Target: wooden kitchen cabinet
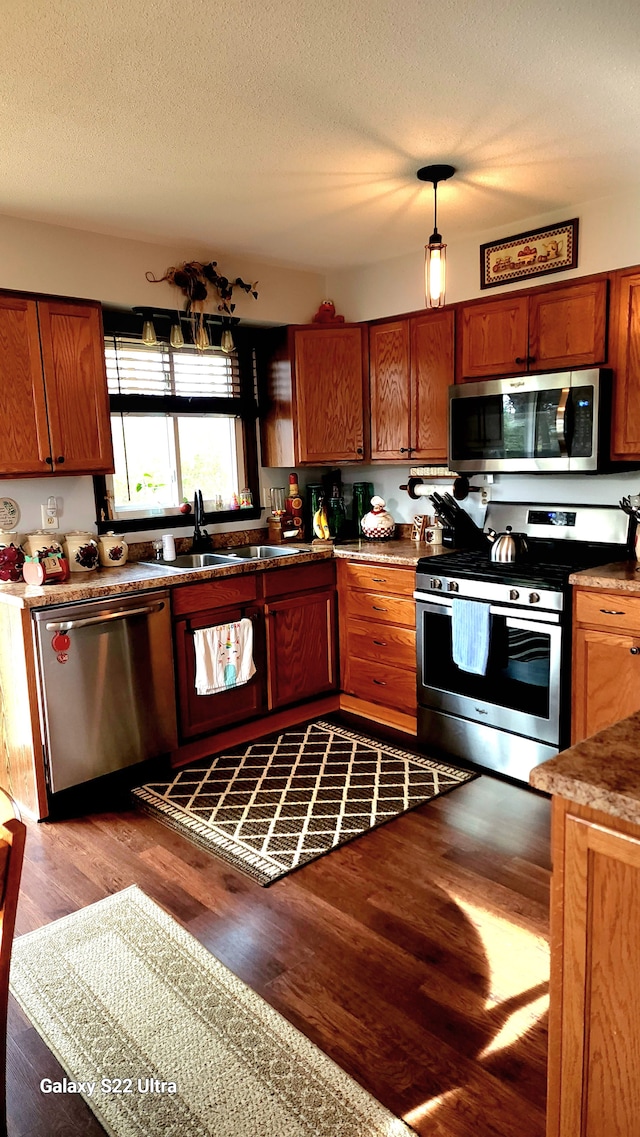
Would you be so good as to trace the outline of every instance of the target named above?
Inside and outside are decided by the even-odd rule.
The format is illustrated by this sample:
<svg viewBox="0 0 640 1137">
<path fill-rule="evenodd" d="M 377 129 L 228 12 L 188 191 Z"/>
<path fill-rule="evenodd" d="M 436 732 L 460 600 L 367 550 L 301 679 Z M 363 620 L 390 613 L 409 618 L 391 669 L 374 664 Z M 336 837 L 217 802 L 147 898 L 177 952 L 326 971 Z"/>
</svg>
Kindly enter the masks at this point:
<svg viewBox="0 0 640 1137">
<path fill-rule="evenodd" d="M 47 474 L 86 474 L 113 472 L 113 460 L 100 305 L 92 302 L 75 303 L 2 292 L 0 296 L 0 414 L 3 424 L 3 444 L 0 450 L 0 476 L 33 476 Z"/>
<path fill-rule="evenodd" d="M 630 597 L 623 592 L 611 593 L 577 590 L 575 594 L 572 684 L 572 744 L 582 740 L 640 709 L 640 597 Z"/>
<path fill-rule="evenodd" d="M 454 381 L 454 311 L 450 309 L 370 326 L 371 460 L 396 461 L 420 460 L 445 463 L 447 459 L 448 388 Z"/>
<path fill-rule="evenodd" d="M 612 432 L 612 456 L 628 460 L 640 460 L 640 270 L 636 268 L 615 273 L 613 277 L 610 330 L 610 356 L 615 375 Z"/>
<path fill-rule="evenodd" d="M 303 594 L 269 602 L 265 606 L 265 619 L 268 669 L 267 678 L 269 711 L 337 689 L 336 589 L 322 591 Z"/>
<path fill-rule="evenodd" d="M 489 300 L 469 303 L 460 307 L 460 338 L 457 355 L 457 381 L 475 380 L 530 372 L 558 370 L 594 366 L 606 362 L 606 347 L 608 279 L 604 277 L 564 285 L 553 285 Z"/>
<path fill-rule="evenodd" d="M 408 566 L 387 566 L 381 563 L 350 562 L 341 558 L 338 563 L 338 586 L 340 621 L 341 680 L 341 708 L 372 720 L 415 734 L 417 717 L 415 603 L 413 599 L 415 568 Z"/>
<path fill-rule="evenodd" d="M 637 946 L 640 941 L 640 827 L 623 820 L 556 797 L 553 803 L 554 836 L 551 937 L 552 950 L 547 1137 L 637 1137 L 640 1112 L 640 1078 L 637 1073 L 640 1049 L 640 990 L 637 980 Z"/>
<path fill-rule="evenodd" d="M 368 360 L 366 328 L 358 323 L 331 327 L 290 327 L 286 339 L 275 345 L 266 369 L 265 412 L 261 420 L 262 459 L 265 466 L 313 465 L 363 461 L 365 457 L 365 437 L 366 383 Z"/>
</svg>

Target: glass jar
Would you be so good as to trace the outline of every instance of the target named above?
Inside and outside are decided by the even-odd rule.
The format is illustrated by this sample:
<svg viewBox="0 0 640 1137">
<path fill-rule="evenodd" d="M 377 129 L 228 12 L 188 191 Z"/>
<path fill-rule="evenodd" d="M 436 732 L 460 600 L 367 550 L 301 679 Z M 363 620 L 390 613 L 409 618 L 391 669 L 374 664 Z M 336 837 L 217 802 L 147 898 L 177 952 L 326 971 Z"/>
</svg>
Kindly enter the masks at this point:
<svg viewBox="0 0 640 1137">
<path fill-rule="evenodd" d="M 253 504 L 252 493 L 250 489 L 246 488 L 240 491 L 240 497 L 239 504 L 241 509 L 246 508 L 252 508 Z"/>
<path fill-rule="evenodd" d="M 328 502 L 326 511 L 330 537 L 338 541 L 344 533 L 346 525 L 346 513 L 344 499 L 343 497 L 331 497 Z"/>
<path fill-rule="evenodd" d="M 353 511 L 352 515 L 354 527 L 359 537 L 362 533 L 361 523 L 363 517 L 371 510 L 371 499 L 374 494 L 373 484 L 368 482 L 355 482 L 353 485 Z"/>
</svg>

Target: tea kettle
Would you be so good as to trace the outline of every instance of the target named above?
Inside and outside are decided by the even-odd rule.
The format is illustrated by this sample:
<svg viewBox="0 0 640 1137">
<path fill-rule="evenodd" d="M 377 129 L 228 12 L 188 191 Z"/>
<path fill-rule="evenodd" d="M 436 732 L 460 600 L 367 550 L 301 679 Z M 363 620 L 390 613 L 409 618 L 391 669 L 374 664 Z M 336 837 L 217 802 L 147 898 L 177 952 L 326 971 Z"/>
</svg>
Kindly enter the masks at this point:
<svg viewBox="0 0 640 1137">
<path fill-rule="evenodd" d="M 512 533 L 512 526 L 507 526 L 504 533 L 498 534 L 492 529 L 487 530 L 487 535 L 491 543 L 491 562 L 514 562 L 528 555 L 528 547 L 525 535 L 521 533 Z"/>
</svg>

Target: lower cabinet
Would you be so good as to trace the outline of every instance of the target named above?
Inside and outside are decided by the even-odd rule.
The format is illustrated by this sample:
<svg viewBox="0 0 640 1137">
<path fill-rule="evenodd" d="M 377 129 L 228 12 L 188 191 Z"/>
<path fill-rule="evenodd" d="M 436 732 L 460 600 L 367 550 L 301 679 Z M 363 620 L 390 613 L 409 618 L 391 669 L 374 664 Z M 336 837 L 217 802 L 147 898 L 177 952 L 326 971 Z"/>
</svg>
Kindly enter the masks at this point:
<svg viewBox="0 0 640 1137">
<path fill-rule="evenodd" d="M 174 588 L 172 595 L 180 738 L 184 742 L 256 718 L 271 711 L 320 696 L 337 689 L 337 652 L 335 570 L 332 560 L 205 581 Z M 234 622 L 246 617 L 252 620 L 256 674 L 244 685 L 210 695 L 198 695 L 195 686 L 194 633 L 199 629 Z"/>
<path fill-rule="evenodd" d="M 572 743 L 577 742 L 640 710 L 640 599 L 621 592 L 613 593 L 578 591 L 575 600 L 572 682 Z"/>
<path fill-rule="evenodd" d="M 637 956 L 640 939 L 640 827 L 557 798 L 554 802 L 554 858 L 551 941 L 552 953 L 547 1137 L 638 1137 L 640 1115 L 640 987 L 637 981 Z"/>
<path fill-rule="evenodd" d="M 415 568 L 340 560 L 338 566 L 341 660 L 341 707 L 415 734 L 417 714 L 415 604 L 413 597 Z"/>
</svg>

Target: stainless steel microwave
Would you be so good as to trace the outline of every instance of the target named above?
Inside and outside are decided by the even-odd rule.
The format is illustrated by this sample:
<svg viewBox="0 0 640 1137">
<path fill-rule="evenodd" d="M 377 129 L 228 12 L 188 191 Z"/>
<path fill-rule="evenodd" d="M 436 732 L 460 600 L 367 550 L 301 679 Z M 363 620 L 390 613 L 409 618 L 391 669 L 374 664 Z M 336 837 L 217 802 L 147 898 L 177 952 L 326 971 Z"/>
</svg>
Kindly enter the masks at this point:
<svg viewBox="0 0 640 1137">
<path fill-rule="evenodd" d="M 457 385 L 449 388 L 449 467 L 460 472 L 575 472 L 594 471 L 608 464 L 610 409 L 608 373 L 597 369 L 532 376 L 528 375 Z"/>
</svg>

